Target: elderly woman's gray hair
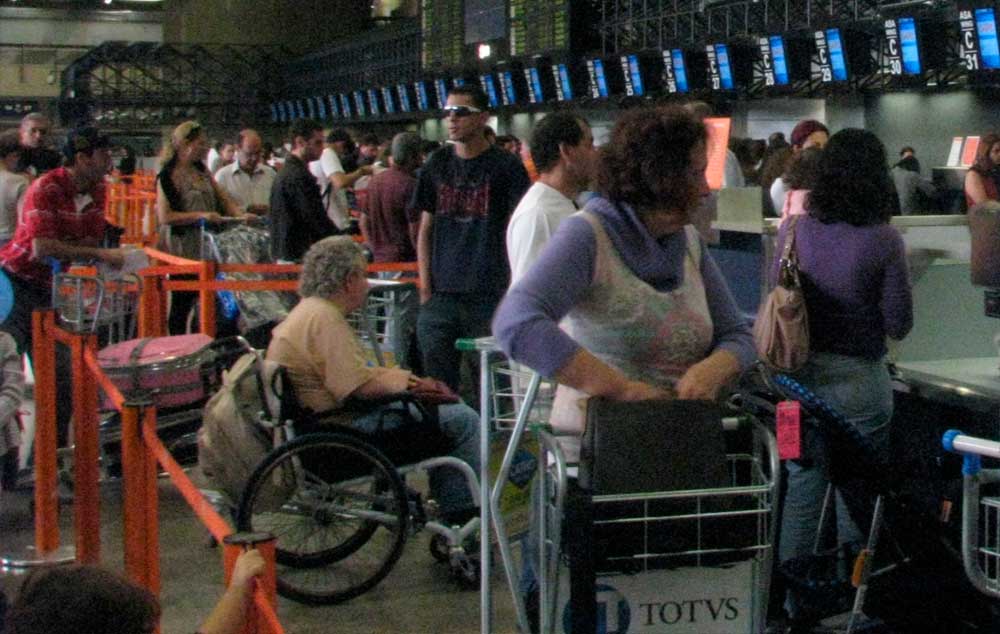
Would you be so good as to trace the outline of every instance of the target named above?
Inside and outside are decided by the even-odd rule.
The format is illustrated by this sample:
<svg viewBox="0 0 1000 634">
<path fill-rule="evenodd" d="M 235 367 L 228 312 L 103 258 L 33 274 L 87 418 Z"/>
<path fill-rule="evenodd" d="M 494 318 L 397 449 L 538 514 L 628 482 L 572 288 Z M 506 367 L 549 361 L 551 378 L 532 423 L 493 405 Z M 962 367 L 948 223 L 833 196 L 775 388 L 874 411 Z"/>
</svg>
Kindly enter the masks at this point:
<svg viewBox="0 0 1000 634">
<path fill-rule="evenodd" d="M 362 249 L 349 236 L 335 236 L 325 238 L 313 244 L 303 258 L 303 268 L 299 284 L 299 293 L 302 298 L 313 297 L 329 298 L 344 288 L 348 275 L 353 272 L 366 271 L 366 261 Z"/>
</svg>

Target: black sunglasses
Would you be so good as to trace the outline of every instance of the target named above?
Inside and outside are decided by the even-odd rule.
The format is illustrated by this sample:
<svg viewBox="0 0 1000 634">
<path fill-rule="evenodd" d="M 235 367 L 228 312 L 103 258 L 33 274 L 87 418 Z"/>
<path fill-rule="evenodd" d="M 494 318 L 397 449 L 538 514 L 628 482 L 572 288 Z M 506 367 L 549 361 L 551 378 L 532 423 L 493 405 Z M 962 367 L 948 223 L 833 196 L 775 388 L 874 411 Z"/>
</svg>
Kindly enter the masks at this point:
<svg viewBox="0 0 1000 634">
<path fill-rule="evenodd" d="M 477 114 L 482 112 L 482 110 L 474 106 L 454 105 L 448 105 L 443 108 L 444 113 L 444 117 L 454 114 L 454 116 L 461 118 L 469 116 L 473 114 Z"/>
</svg>

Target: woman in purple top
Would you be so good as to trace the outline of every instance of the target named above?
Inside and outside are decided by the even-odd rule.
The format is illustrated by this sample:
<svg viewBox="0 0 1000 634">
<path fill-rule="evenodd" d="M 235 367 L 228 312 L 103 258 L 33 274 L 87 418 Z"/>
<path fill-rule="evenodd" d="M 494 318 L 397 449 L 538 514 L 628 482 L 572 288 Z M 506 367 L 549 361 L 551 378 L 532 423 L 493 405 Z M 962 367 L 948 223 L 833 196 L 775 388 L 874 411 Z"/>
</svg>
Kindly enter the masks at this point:
<svg viewBox="0 0 1000 634">
<path fill-rule="evenodd" d="M 820 160 L 816 182 L 806 202 L 807 213 L 795 226 L 795 245 L 809 316 L 811 358 L 793 377 L 821 397 L 867 435 L 877 450 L 886 451 L 893 405 L 892 390 L 885 360 L 887 336 L 899 341 L 911 330 L 913 317 L 911 291 L 903 241 L 898 231 L 889 224 L 893 205 L 892 186 L 883 145 L 871 132 L 849 128 L 832 136 Z M 803 459 L 787 462 L 788 486 L 781 526 L 779 557 L 782 562 L 812 553 L 827 481 L 823 468 L 828 456 L 823 438 L 810 427 L 803 427 Z M 838 539 L 841 544 L 860 540 L 862 534 L 847 515 L 842 493 L 838 490 Z M 793 591 L 786 604 L 797 627 L 809 629 Z M 787 222 L 779 232 L 777 253 L 781 252 L 788 228 Z M 771 271 L 773 280 L 777 273 L 777 261 Z"/>
<path fill-rule="evenodd" d="M 600 155 L 597 178 L 599 195 L 588 201 L 583 211 L 565 220 L 525 276 L 512 287 L 498 309 L 492 331 L 509 357 L 559 381 L 551 421 L 556 427 L 579 434 L 583 431 L 582 399 L 596 395 L 618 400 L 639 400 L 659 398 L 713 399 L 755 359 L 750 331 L 713 259 L 690 224 L 690 215 L 706 192 L 707 136 L 705 125 L 681 108 L 634 109 L 621 115 Z M 587 506 L 571 481 L 563 518 L 564 538 L 570 557 L 589 555 Z M 574 607 L 572 631 L 592 631 L 592 616 Z M 535 580 L 528 555 L 521 587 L 531 598 Z M 580 448 L 578 436 L 562 444 L 571 461 Z M 526 553 L 538 552 L 534 538 L 526 545 Z M 573 604 L 593 608 L 593 600 Z M 587 587 L 587 580 L 573 579 L 579 586 Z"/>
</svg>

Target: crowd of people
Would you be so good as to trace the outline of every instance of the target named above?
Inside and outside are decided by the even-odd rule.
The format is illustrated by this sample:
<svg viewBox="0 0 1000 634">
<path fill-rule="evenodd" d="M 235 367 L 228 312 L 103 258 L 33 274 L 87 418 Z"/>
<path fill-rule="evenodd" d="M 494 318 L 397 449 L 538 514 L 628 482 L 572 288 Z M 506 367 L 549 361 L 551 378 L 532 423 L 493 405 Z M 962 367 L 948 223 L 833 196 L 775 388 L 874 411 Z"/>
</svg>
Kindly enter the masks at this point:
<svg viewBox="0 0 1000 634">
<path fill-rule="evenodd" d="M 478 470 L 478 414 L 456 395 L 464 393 L 462 363 L 474 361 L 455 349 L 455 339 L 494 335 L 509 358 L 559 382 L 551 423 L 570 434 L 564 445 L 571 458 L 578 453 L 585 400 L 594 396 L 629 401 L 672 398 L 717 401 L 757 359 L 747 316 L 741 312 L 697 224 L 712 199 L 705 177 L 710 141 L 702 110 L 697 107 L 634 108 L 618 115 L 606 145 L 597 149 L 589 123 L 579 114 L 561 110 L 538 121 L 527 144 L 507 135 L 489 141 L 487 98 L 477 86 L 452 87 L 442 114 L 449 143 L 437 148 L 408 131 L 384 141 L 369 135 L 355 142 L 345 130 L 326 131 L 314 120 L 293 121 L 282 161 L 269 159 L 260 133 L 250 129 L 214 149 L 201 125 L 188 121 L 176 127 L 164 147 L 157 183 L 161 246 L 178 255 L 201 258 L 196 231 L 201 224 L 267 218 L 273 259 L 303 263 L 299 302 L 273 331 L 266 357 L 287 366 L 295 394 L 310 410 L 332 412 L 329 421 L 365 430 L 386 419 L 386 405 L 361 418 L 346 415 L 347 404 L 405 391 L 435 394 L 445 444 L 432 449 L 458 457 Z M 905 148 L 891 169 L 883 146 L 871 132 L 851 128 L 833 133 L 817 120 L 796 124 L 787 143 L 779 132 L 765 142 L 737 140 L 730 147 L 728 162 L 738 168 L 727 181 L 762 186 L 766 209 L 795 223 L 782 222 L 776 253 L 793 232 L 810 319 L 810 360 L 794 377 L 820 395 L 884 451 L 893 407 L 884 340 L 905 338 L 913 323 L 912 301 L 902 237 L 888 222 L 892 214 L 914 212 L 927 189 L 912 148 Z M 18 133 L 0 135 L 0 202 L 21 210 L 0 224 L 0 265 L 13 285 L 14 307 L 0 328 L 10 334 L 23 354 L 31 351 L 31 309 L 49 304 L 51 269 L 44 259 L 121 261 L 122 250 L 105 247 L 104 180 L 110 168 L 110 142 L 91 127 L 70 132 L 59 162 L 39 140 L 49 132 L 45 118 L 29 116 Z M 367 288 L 364 252 L 345 234 L 354 232 L 351 206 L 359 211 L 358 229 L 375 262 L 417 262 L 420 306 L 414 335 L 420 355 L 412 371 L 369 367 L 344 316 L 363 305 Z M 811 547 L 826 481 L 821 467 L 822 441 L 803 442 L 810 454 L 788 463 L 789 485 L 781 524 L 779 559 L 789 560 Z M 998 197 L 994 176 L 1000 163 L 1000 139 L 986 136 L 965 184 L 970 205 Z M 463 484 L 442 471 L 430 483 L 449 521 L 459 522 L 473 511 Z M 169 330 L 180 333 L 194 298 L 174 293 Z M 26 584 L 19 606 L 44 595 L 40 581 Z M 858 528 L 842 513 L 839 539 L 856 540 Z M 59 427 L 64 439 L 70 411 L 59 398 Z M 154 623 L 159 609 L 145 599 L 145 624 Z M 29 604 L 12 611 L 16 620 L 32 613 Z M 785 606 L 794 619 L 797 608 L 793 592 Z M 522 590 L 531 595 L 534 579 L 529 573 Z M 15 624 L 13 632 L 43 631 Z"/>
</svg>

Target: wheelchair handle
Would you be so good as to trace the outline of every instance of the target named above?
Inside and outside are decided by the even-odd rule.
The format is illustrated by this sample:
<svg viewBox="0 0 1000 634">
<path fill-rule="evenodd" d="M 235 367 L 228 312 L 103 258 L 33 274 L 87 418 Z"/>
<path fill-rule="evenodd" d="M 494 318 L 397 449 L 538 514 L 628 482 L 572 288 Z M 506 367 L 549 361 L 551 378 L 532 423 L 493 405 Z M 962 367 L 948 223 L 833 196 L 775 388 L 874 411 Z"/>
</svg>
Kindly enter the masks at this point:
<svg viewBox="0 0 1000 634">
<path fill-rule="evenodd" d="M 947 451 L 963 455 L 963 475 L 975 475 L 981 470 L 981 457 L 1000 458 L 1000 442 L 985 439 L 962 434 L 959 430 L 952 429 L 943 434 L 942 445 Z"/>
</svg>

